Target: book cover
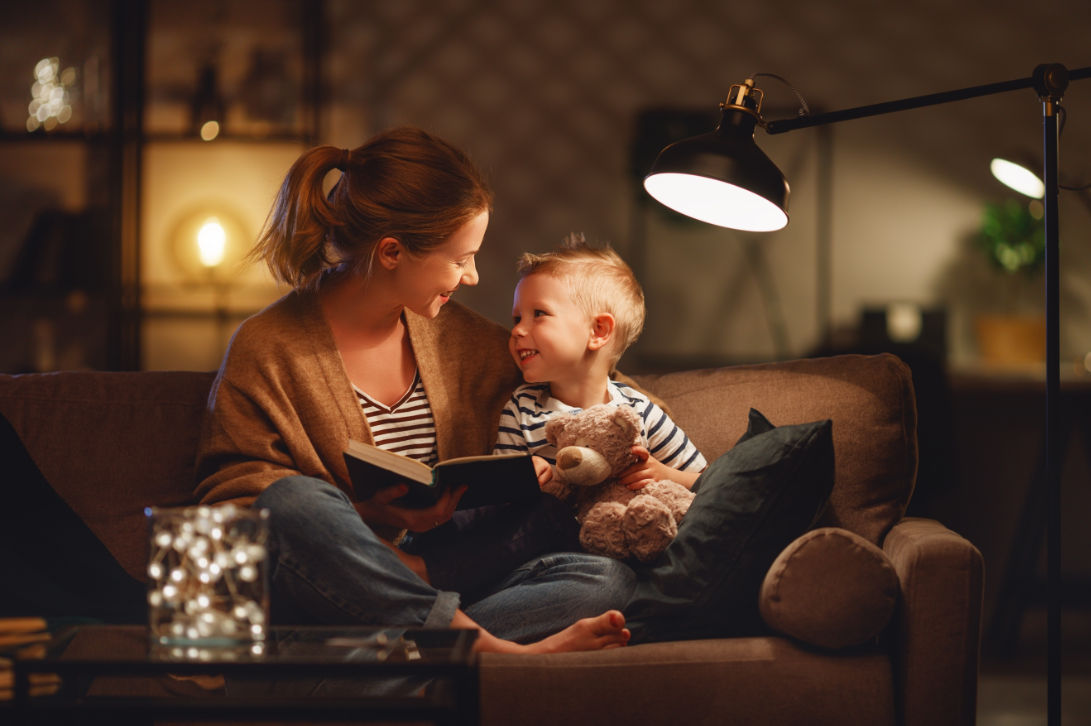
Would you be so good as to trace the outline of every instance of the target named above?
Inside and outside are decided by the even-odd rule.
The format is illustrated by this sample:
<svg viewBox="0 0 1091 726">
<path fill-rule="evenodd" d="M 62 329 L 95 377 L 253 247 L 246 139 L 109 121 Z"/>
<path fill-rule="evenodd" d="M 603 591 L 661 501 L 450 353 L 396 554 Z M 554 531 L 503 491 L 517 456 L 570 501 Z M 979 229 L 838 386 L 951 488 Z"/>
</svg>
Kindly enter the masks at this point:
<svg viewBox="0 0 1091 726">
<path fill-rule="evenodd" d="M 435 503 L 445 487 L 467 484 L 468 488 L 459 503 L 460 509 L 532 499 L 541 493 L 530 454 L 488 455 L 453 458 L 431 467 L 415 459 L 351 439 L 343 454 L 358 500 L 368 499 L 381 489 L 401 483 L 409 484 L 409 492 L 394 503 L 409 508 L 425 508 Z"/>
</svg>

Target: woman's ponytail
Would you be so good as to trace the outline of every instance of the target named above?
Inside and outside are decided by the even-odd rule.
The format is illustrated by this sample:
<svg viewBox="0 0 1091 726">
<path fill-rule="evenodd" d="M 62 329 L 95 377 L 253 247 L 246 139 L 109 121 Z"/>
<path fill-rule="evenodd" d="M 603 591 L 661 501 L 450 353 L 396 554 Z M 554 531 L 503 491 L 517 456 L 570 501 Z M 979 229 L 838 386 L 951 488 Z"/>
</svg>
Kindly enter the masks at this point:
<svg viewBox="0 0 1091 726">
<path fill-rule="evenodd" d="M 276 279 L 298 289 L 314 287 L 325 270 L 337 261 L 330 257 L 327 243 L 331 229 L 343 224 L 337 211 L 323 193 L 323 182 L 328 172 L 341 166 L 344 160 L 343 150 L 333 146 L 320 146 L 303 153 L 289 170 L 280 188 L 259 239 L 250 253 L 251 259 L 263 259 Z"/>
</svg>

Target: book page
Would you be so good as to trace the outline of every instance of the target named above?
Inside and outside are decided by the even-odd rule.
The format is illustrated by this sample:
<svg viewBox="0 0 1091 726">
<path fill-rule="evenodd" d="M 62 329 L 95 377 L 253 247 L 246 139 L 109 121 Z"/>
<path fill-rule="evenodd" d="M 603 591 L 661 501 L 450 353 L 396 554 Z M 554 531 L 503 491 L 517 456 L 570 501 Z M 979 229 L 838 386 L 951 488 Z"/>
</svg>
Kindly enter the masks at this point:
<svg viewBox="0 0 1091 726">
<path fill-rule="evenodd" d="M 419 461 L 405 456 L 354 440 L 350 440 L 346 448 L 346 452 L 362 460 L 367 461 L 409 479 L 426 484 L 430 484 L 432 480 L 432 472 L 431 468 Z"/>
<path fill-rule="evenodd" d="M 434 466 L 437 468 L 448 465 L 466 464 L 481 461 L 500 459 L 504 459 L 523 458 L 528 456 L 528 454 L 522 453 L 514 453 L 512 454 L 490 454 L 456 457 L 442 461 Z"/>
</svg>

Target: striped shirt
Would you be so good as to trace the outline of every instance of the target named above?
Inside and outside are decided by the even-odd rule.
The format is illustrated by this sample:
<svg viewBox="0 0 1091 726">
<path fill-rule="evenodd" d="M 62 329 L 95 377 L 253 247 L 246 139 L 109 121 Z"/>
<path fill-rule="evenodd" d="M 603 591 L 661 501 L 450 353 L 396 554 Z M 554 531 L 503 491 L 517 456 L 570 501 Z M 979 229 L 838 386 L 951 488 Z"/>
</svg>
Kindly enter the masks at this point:
<svg viewBox="0 0 1091 726">
<path fill-rule="evenodd" d="M 545 423 L 556 414 L 579 412 L 580 408 L 567 405 L 551 396 L 549 383 L 525 384 L 516 389 L 501 415 L 497 442 L 493 454 L 530 452 L 555 464 L 556 449 L 545 439 Z M 616 405 L 628 405 L 636 410 L 642 421 L 641 439 L 651 455 L 670 468 L 682 471 L 702 471 L 708 463 L 685 434 L 664 411 L 639 391 L 625 384 L 611 380 L 608 386 L 611 402 Z"/>
<path fill-rule="evenodd" d="M 361 405 L 371 431 L 376 446 L 419 460 L 430 466 L 436 464 L 438 460 L 436 432 L 434 418 L 418 371 L 412 383 L 401 399 L 389 407 L 375 401 L 354 385 L 354 390 Z"/>
</svg>

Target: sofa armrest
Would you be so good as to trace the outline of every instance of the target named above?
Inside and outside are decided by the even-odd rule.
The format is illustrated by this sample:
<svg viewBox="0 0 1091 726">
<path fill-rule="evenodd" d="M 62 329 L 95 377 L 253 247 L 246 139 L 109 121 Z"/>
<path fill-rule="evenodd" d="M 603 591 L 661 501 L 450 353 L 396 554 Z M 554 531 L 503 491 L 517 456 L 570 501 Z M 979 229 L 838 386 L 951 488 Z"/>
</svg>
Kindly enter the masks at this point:
<svg viewBox="0 0 1091 726">
<path fill-rule="evenodd" d="M 906 726 L 945 724 L 963 724 L 969 726 L 975 723 L 983 588 L 983 558 L 977 548 L 966 539 L 931 519 L 905 518 L 893 527 L 883 542 L 883 548 L 895 567 L 901 585 L 901 603 L 892 629 L 895 676 L 895 695 Z"/>
</svg>

